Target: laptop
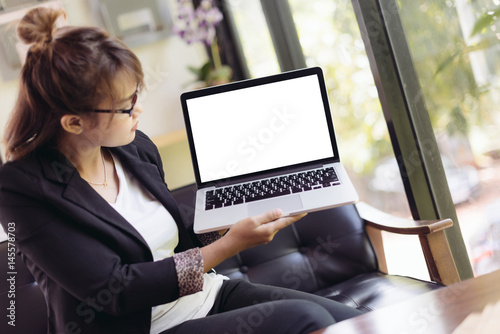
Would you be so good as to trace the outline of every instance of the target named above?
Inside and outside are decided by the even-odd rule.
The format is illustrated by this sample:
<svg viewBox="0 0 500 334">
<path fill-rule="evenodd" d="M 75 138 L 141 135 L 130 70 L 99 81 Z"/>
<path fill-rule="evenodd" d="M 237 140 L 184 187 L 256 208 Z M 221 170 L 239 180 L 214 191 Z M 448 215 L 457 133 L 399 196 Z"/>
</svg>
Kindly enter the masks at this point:
<svg viewBox="0 0 500 334">
<path fill-rule="evenodd" d="M 285 215 L 295 215 L 358 202 L 357 193 L 340 161 L 322 68 L 313 67 L 186 92 L 180 96 L 197 187 L 194 218 L 194 232 L 199 234 L 228 228 L 241 219 L 260 214 L 279 207 Z"/>
</svg>

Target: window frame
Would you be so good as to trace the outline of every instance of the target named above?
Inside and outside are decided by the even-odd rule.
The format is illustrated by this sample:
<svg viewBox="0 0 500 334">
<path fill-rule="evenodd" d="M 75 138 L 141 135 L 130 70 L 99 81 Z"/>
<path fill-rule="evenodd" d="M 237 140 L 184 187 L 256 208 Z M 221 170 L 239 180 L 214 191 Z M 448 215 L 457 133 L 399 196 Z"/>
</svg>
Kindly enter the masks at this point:
<svg viewBox="0 0 500 334">
<path fill-rule="evenodd" d="M 473 277 L 473 274 L 454 205 L 448 185 L 442 161 L 422 91 L 407 42 L 399 13 L 399 8 L 396 0 L 352 0 L 353 5 L 379 95 L 396 159 L 397 159 L 413 219 L 436 219 L 451 218 L 455 225 L 445 232 L 461 280 Z"/>
<path fill-rule="evenodd" d="M 290 6 L 288 0 L 260 0 L 264 15 L 266 19 L 281 71 L 288 71 L 307 67 L 305 57 L 302 49 Z"/>
</svg>

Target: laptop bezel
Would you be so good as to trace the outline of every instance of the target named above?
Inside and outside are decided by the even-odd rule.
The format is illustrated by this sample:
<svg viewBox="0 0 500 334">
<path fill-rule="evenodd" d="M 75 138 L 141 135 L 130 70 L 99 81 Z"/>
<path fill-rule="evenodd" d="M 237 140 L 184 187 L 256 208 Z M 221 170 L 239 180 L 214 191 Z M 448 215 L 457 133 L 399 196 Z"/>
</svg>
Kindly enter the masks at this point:
<svg viewBox="0 0 500 334">
<path fill-rule="evenodd" d="M 279 175 L 286 171 L 297 171 L 309 167 L 318 166 L 316 167 L 341 161 L 340 160 L 334 128 L 327 91 L 322 69 L 319 67 L 313 67 L 290 71 L 264 77 L 254 78 L 186 92 L 182 93 L 180 98 L 191 156 L 196 183 L 199 189 L 209 187 L 237 183 L 260 178 L 265 175 Z M 215 180 L 203 182 L 201 180 L 196 152 L 187 103 L 188 100 L 221 93 L 282 81 L 303 77 L 314 75 L 317 77 L 323 104 L 333 153 L 332 157 L 291 165 L 235 176 L 222 178 Z"/>
</svg>

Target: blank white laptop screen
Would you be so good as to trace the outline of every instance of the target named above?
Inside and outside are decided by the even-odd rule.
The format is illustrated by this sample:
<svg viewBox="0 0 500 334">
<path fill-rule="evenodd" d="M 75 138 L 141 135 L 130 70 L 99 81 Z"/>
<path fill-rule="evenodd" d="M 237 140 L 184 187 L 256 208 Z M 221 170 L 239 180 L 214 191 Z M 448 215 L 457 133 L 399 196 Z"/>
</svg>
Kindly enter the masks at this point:
<svg viewBox="0 0 500 334">
<path fill-rule="evenodd" d="M 334 157 L 317 75 L 310 75 L 293 79 L 237 90 L 190 99 L 187 102 L 201 182 L 208 182 L 231 177 L 328 158 Z"/>
</svg>

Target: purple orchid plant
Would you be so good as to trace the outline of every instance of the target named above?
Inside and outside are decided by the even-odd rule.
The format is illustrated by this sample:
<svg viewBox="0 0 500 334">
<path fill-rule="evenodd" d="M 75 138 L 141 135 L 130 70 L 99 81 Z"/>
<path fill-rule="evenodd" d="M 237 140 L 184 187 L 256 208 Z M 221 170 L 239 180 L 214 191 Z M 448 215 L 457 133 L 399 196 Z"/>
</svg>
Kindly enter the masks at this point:
<svg viewBox="0 0 500 334">
<path fill-rule="evenodd" d="M 209 60 L 201 68 L 189 67 L 187 68 L 197 76 L 197 81 L 203 81 L 205 86 L 212 86 L 229 81 L 232 74 L 231 68 L 226 65 L 222 65 L 216 37 L 216 31 L 215 27 L 222 21 L 223 16 L 219 9 L 214 5 L 213 0 L 202 0 L 197 8 L 195 9 L 191 0 L 177 0 L 178 6 L 178 13 L 177 11 L 178 22 L 174 27 L 174 32 L 185 41 L 189 44 L 201 42 L 210 48 L 213 63 Z"/>
</svg>

